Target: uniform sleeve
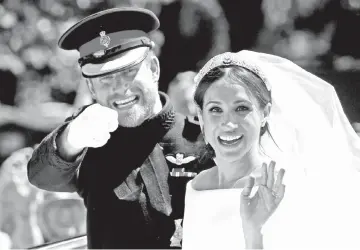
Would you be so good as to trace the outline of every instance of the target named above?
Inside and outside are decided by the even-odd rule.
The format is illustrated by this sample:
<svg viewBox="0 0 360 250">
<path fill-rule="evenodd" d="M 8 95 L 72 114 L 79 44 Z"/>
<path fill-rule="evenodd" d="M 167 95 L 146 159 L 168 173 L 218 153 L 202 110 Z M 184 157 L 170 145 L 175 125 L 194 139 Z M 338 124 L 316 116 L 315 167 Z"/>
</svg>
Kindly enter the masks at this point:
<svg viewBox="0 0 360 250">
<path fill-rule="evenodd" d="M 82 188 L 78 180 L 78 175 L 79 169 L 86 154 L 87 148 L 83 150 L 76 159 L 72 162 L 65 161 L 59 154 L 56 143 L 56 139 L 65 129 L 71 120 L 72 120 L 86 108 L 84 107 L 76 114 L 66 120 L 64 124 L 61 125 L 44 138 L 43 140 L 34 151 L 27 167 L 28 173 L 28 178 L 31 184 L 41 189 L 56 192 L 75 192 L 82 193 Z"/>
</svg>

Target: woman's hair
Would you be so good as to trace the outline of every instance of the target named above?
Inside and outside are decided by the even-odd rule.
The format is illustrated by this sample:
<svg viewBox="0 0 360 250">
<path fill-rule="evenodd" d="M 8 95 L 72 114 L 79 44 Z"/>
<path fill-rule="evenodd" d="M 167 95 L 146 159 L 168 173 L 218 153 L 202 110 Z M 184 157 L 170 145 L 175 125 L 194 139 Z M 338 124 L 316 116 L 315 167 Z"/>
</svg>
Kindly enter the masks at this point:
<svg viewBox="0 0 360 250">
<path fill-rule="evenodd" d="M 223 66 L 217 67 L 211 70 L 202 78 L 197 87 L 194 96 L 194 101 L 202 111 L 203 107 L 205 93 L 213 83 L 221 79 L 225 81 L 230 84 L 235 84 L 240 83 L 244 84 L 249 91 L 252 96 L 256 99 L 261 109 L 264 109 L 268 103 L 271 103 L 271 93 L 267 88 L 264 82 L 256 74 L 245 68 L 238 66 L 230 65 L 232 66 Z M 261 137 L 267 131 L 272 138 L 269 130 L 268 123 L 266 123 L 260 130 Z"/>
</svg>

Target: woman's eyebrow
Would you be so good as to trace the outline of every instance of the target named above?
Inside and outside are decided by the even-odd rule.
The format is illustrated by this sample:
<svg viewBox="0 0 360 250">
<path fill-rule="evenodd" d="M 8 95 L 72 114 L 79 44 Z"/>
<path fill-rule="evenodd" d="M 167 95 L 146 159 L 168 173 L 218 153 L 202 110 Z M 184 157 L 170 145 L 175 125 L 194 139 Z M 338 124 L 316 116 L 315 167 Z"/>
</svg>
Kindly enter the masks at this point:
<svg viewBox="0 0 360 250">
<path fill-rule="evenodd" d="M 236 104 L 243 103 L 252 104 L 252 102 L 246 99 L 240 99 L 242 100 L 237 100 L 233 103 Z"/>
<path fill-rule="evenodd" d="M 221 102 L 217 101 L 209 101 L 205 103 L 205 107 L 206 106 L 210 104 L 221 104 Z"/>
</svg>

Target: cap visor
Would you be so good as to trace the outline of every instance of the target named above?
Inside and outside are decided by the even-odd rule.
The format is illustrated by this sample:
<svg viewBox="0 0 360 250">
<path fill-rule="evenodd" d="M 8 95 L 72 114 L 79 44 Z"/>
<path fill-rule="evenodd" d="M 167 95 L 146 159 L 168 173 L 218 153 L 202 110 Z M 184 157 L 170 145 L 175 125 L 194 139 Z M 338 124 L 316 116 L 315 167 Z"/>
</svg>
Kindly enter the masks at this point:
<svg viewBox="0 0 360 250">
<path fill-rule="evenodd" d="M 85 64 L 82 68 L 82 72 L 85 77 L 96 77 L 111 73 L 117 71 L 124 70 L 143 61 L 147 55 L 150 49 L 147 47 L 140 47 L 122 53 L 108 59 L 102 63 L 98 64 Z"/>
</svg>

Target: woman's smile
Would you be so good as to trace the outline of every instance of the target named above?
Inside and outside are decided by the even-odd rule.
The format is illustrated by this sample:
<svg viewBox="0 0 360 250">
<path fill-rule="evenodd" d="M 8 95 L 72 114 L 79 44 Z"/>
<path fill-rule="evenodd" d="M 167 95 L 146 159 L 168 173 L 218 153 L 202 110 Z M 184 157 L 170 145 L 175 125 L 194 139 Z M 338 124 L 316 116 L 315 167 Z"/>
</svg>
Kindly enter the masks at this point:
<svg viewBox="0 0 360 250">
<path fill-rule="evenodd" d="M 225 135 L 221 136 L 217 136 L 219 137 L 217 138 L 219 143 L 224 146 L 236 146 L 241 143 L 243 136 L 244 135 Z"/>
</svg>

